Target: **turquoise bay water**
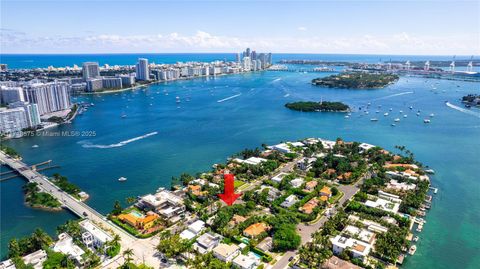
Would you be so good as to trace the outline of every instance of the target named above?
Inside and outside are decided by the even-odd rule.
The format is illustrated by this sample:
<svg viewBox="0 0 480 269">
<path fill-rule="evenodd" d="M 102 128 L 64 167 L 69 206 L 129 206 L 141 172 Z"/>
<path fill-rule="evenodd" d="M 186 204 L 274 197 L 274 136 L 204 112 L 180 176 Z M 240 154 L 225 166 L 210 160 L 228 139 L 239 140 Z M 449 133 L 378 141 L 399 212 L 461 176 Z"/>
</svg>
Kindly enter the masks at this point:
<svg viewBox="0 0 480 269">
<path fill-rule="evenodd" d="M 310 137 L 337 138 L 367 142 L 393 150 L 395 145 L 404 145 L 415 153 L 417 159 L 435 169 L 436 173 L 432 178 L 433 185 L 440 189 L 426 218 L 428 222 L 420 236 L 416 255 L 406 260 L 405 268 L 475 268 L 480 262 L 480 185 L 478 179 L 480 172 L 480 118 L 446 107 L 445 100 L 461 107 L 459 98 L 468 93 L 480 93 L 480 84 L 476 83 L 402 77 L 398 83 L 382 90 L 351 90 L 318 88 L 309 84 L 310 79 L 328 74 L 273 72 L 258 73 L 174 82 L 152 86 L 147 89 L 106 95 L 78 97 L 95 105 L 69 125 L 65 125 L 50 131 L 94 131 L 97 136 L 51 137 L 44 136 L 12 140 L 7 143 L 23 155 L 26 162 L 32 164 L 50 159 L 62 167 L 46 173 L 62 173 L 91 195 L 88 204 L 103 213 L 109 212 L 115 200 L 125 201 L 126 197 L 152 192 L 161 186 L 169 186 L 170 178 L 184 172 L 195 172 L 208 170 L 214 162 L 224 162 L 226 157 L 245 148 Z M 35 227 L 41 227 L 53 234 L 55 227 L 74 216 L 68 212 L 52 213 L 31 209 L 23 205 L 22 178 L 1 182 L 1 248 L 3 257 L 10 238 L 31 233 Z M 371 102 L 370 115 L 354 112 L 348 120 L 340 113 L 300 113 L 283 108 L 286 102 L 301 100 L 321 100 L 339 100 L 355 107 Z M 153 132 L 159 133 L 128 143 L 121 143 Z M 431 113 L 435 114 L 430 124 L 424 124 L 423 119 Z M 396 116 L 402 120 L 394 127 L 390 126 Z M 382 115 L 390 108 L 394 109 L 387 118 Z M 401 109 L 409 116 L 405 119 L 398 113 Z M 175 101 L 177 95 L 183 100 L 178 107 Z M 121 176 L 128 178 L 125 183 L 116 181 Z M 235 95 L 239 96 L 222 102 L 218 101 Z M 369 120 L 373 117 L 380 119 L 376 123 Z M 374 113 L 379 104 L 381 113 Z M 419 108 L 421 117 L 414 115 Z M 479 115 L 479 109 L 471 109 Z M 432 91 L 433 84 L 438 90 Z"/>
</svg>

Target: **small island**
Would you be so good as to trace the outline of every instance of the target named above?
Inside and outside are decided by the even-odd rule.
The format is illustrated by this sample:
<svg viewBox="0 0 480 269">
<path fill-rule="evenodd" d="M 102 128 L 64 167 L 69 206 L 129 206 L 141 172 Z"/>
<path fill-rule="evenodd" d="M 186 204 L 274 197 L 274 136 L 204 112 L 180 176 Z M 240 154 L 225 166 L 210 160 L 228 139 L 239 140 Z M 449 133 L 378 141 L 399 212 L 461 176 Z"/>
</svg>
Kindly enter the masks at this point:
<svg viewBox="0 0 480 269">
<path fill-rule="evenodd" d="M 323 86 L 331 88 L 363 89 L 383 88 L 390 84 L 396 82 L 399 78 L 399 76 L 394 74 L 372 73 L 344 73 L 342 74 L 334 75 L 322 78 L 317 78 L 312 80 L 312 84 L 319 86 Z"/>
<path fill-rule="evenodd" d="M 298 102 L 288 103 L 284 106 L 292 110 L 300 111 L 305 112 L 346 112 L 350 111 L 350 110 L 349 106 L 340 102 L 329 102 L 325 101 L 321 102 L 305 101 L 302 101 Z"/>
<path fill-rule="evenodd" d="M 23 187 L 23 189 L 26 195 L 25 200 L 28 205 L 32 207 L 46 210 L 57 211 L 61 210 L 61 203 L 49 193 L 43 192 L 39 188 L 37 183 L 30 182 Z"/>
</svg>

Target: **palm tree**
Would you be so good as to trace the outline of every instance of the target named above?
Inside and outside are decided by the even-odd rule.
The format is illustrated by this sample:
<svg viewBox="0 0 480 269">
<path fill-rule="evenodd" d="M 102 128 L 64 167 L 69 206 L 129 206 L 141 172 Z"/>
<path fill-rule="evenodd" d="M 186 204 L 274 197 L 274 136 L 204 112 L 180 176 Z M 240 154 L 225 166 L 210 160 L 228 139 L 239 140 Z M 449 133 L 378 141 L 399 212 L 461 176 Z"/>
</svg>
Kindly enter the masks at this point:
<svg viewBox="0 0 480 269">
<path fill-rule="evenodd" d="M 132 257 L 131 256 L 135 255 L 134 254 L 132 249 L 129 248 L 127 249 L 123 252 L 123 256 L 125 260 L 125 264 L 129 264 L 132 260 Z"/>
<path fill-rule="evenodd" d="M 136 199 L 135 197 L 128 197 L 127 196 L 126 201 L 128 204 L 132 204 L 135 203 Z"/>
<path fill-rule="evenodd" d="M 34 231 L 34 232 L 31 237 L 33 243 L 36 248 L 39 249 L 47 247 L 51 245 L 53 241 L 51 237 L 45 232 L 42 230 L 38 228 Z"/>
</svg>

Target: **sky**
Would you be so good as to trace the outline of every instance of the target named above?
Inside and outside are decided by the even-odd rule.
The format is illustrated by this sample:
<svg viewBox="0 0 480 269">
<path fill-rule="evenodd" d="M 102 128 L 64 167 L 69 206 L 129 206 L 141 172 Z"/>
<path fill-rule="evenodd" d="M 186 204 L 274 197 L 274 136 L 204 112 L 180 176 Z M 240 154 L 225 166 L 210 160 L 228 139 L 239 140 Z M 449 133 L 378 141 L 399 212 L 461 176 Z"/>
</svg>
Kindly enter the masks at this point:
<svg viewBox="0 0 480 269">
<path fill-rule="evenodd" d="M 371 54 L 440 55 L 478 55 L 480 51 L 480 0 L 459 1 L 447 0 L 410 0 L 396 1 L 388 0 L 322 1 L 224 0 L 198 1 L 91 0 L 78 1 L 70 0 L 42 1 L 0 0 L 0 52 L 25 54 L 34 53 L 141 53 L 236 52 L 248 47 L 260 51 L 279 53 L 326 53 Z"/>
</svg>

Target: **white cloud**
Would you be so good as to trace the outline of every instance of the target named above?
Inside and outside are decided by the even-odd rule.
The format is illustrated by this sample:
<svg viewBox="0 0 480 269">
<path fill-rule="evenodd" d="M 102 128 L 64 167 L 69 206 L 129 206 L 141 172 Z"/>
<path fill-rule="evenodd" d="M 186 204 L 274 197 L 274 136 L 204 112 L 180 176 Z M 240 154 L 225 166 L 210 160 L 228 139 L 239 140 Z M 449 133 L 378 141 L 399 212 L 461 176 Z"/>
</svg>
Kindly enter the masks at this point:
<svg viewBox="0 0 480 269">
<path fill-rule="evenodd" d="M 301 26 L 296 29 L 299 31 L 307 31 L 307 28 L 303 26 Z"/>
<path fill-rule="evenodd" d="M 416 36 L 405 32 L 386 36 L 366 35 L 350 36 L 310 36 L 301 38 L 285 36 L 281 38 L 261 37 L 241 37 L 217 35 L 204 31 L 198 31 L 191 35 L 185 35 L 177 32 L 147 35 L 127 35 L 109 34 L 74 36 L 35 36 L 9 29 L 1 29 L 0 43 L 2 53 L 110 53 L 133 52 L 229 52 L 240 51 L 247 47 L 254 48 L 258 51 L 312 53 L 353 53 L 384 54 L 445 54 L 449 55 L 474 54 L 480 52 L 479 36 L 465 35 L 436 37 L 432 36 Z"/>
</svg>

